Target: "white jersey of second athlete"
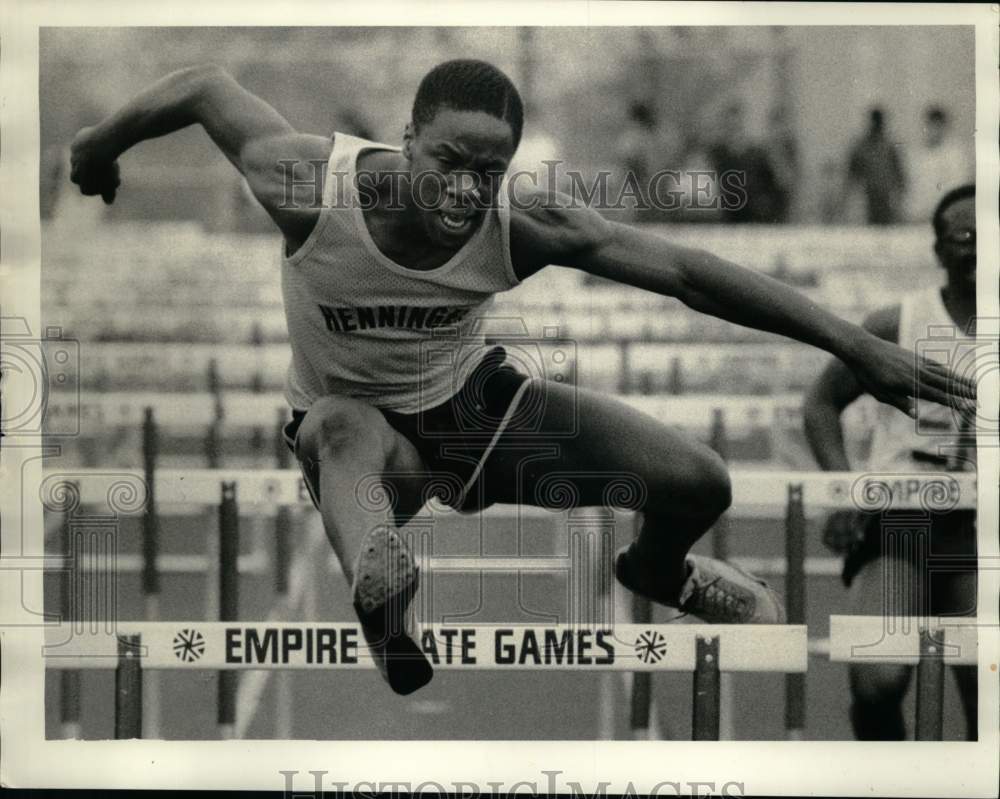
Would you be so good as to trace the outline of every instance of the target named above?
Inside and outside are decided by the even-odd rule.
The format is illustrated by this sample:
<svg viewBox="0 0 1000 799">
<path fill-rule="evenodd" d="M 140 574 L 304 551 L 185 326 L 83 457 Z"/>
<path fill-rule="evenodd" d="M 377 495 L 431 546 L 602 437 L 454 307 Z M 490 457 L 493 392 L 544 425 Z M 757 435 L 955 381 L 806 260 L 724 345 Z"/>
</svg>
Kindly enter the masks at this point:
<svg viewBox="0 0 1000 799">
<path fill-rule="evenodd" d="M 918 401 L 916 420 L 887 404 L 878 403 L 867 468 L 876 470 L 939 471 L 943 469 L 963 470 L 972 468 L 968 458 L 974 458 L 975 452 L 962 453 L 957 440 L 961 429 L 960 414 L 951 408 L 926 401 Z M 976 340 L 957 330 L 943 302 L 939 287 L 914 291 L 903 298 L 900 308 L 898 344 L 908 349 L 915 350 L 960 372 L 967 371 L 962 366 L 976 366 L 969 358 L 974 355 Z"/>
<path fill-rule="evenodd" d="M 366 225 L 356 179 L 358 154 L 371 149 L 399 152 L 398 148 L 336 133 L 327 169 L 321 214 L 310 236 L 295 253 L 282 259 L 282 292 L 292 354 L 286 382 L 285 396 L 293 409 L 305 410 L 322 395 L 347 396 L 402 413 L 413 413 L 439 404 L 454 394 L 485 349 L 483 320 L 495 294 L 517 285 L 509 250 L 509 212 L 505 183 L 501 186 L 499 206 L 486 212 L 478 230 L 450 260 L 433 270 L 414 270 L 395 263 L 377 248 Z"/>
</svg>

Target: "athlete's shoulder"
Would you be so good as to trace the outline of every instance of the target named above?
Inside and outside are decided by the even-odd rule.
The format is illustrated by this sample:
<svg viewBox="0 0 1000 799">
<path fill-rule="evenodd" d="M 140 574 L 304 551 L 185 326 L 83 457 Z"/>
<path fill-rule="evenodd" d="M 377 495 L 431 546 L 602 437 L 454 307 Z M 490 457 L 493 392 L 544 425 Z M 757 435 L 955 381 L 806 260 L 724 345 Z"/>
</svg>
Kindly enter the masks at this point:
<svg viewBox="0 0 1000 799">
<path fill-rule="evenodd" d="M 246 165 L 258 171 L 276 171 L 284 175 L 289 169 L 300 170 L 307 166 L 311 171 L 318 164 L 327 162 L 334 144 L 334 137 L 294 132 L 289 132 L 273 136 L 256 139 L 243 150 L 242 157 Z"/>
<path fill-rule="evenodd" d="M 241 169 L 252 192 L 293 247 L 305 239 L 311 231 L 321 211 L 326 171 L 333 142 L 330 137 L 289 132 L 256 139 L 241 152 Z"/>
<path fill-rule="evenodd" d="M 569 195 L 558 191 L 551 191 L 532 186 L 519 187 L 509 183 L 508 192 L 510 207 L 510 239 L 512 260 L 517 274 L 530 274 L 550 263 L 559 263 L 561 259 L 599 246 L 611 233 L 611 223 L 590 207 Z"/>
</svg>

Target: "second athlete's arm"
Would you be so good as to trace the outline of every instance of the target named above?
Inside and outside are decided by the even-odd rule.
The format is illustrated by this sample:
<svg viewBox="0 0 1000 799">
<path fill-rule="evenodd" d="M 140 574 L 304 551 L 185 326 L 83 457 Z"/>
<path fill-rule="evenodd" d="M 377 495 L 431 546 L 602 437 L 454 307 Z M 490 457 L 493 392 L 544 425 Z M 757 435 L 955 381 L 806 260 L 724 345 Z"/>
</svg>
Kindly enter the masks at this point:
<svg viewBox="0 0 1000 799">
<path fill-rule="evenodd" d="M 849 369 L 839 360 L 831 360 L 805 393 L 802 406 L 803 422 L 807 439 L 813 454 L 821 468 L 827 471 L 850 471 L 850 464 L 846 452 L 841 416 L 845 409 L 864 394 L 864 390 Z M 871 333 L 887 341 L 896 342 L 898 335 L 900 305 L 894 305 L 879 309 L 869 314 L 862 326 Z"/>
</svg>

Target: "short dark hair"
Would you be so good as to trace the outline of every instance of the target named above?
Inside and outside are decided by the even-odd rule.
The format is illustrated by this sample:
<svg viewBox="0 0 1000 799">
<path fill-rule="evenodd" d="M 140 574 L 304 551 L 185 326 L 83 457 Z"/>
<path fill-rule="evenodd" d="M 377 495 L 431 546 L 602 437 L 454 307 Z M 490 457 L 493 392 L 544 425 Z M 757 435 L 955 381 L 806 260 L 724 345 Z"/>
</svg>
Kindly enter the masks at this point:
<svg viewBox="0 0 1000 799">
<path fill-rule="evenodd" d="M 974 198 L 976 193 L 975 184 L 965 184 L 949 191 L 941 198 L 936 207 L 932 219 L 933 228 L 936 236 L 940 237 L 943 233 L 944 223 L 944 214 L 951 205 L 961 200 L 969 198 Z"/>
<path fill-rule="evenodd" d="M 523 104 L 518 91 L 506 74 L 491 64 L 479 60 L 459 59 L 445 62 L 433 68 L 422 80 L 418 88 L 412 110 L 412 121 L 417 127 L 431 121 L 441 107 L 464 111 L 483 111 L 507 122 L 511 126 L 515 147 L 520 142 L 523 125 Z"/>
</svg>

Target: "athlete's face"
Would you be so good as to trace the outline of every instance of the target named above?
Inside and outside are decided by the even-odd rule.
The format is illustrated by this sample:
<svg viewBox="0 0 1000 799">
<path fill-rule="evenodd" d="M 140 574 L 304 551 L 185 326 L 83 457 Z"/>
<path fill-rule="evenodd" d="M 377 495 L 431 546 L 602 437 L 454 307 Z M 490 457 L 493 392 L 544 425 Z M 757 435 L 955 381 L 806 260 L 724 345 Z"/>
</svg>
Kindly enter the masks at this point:
<svg viewBox="0 0 1000 799">
<path fill-rule="evenodd" d="M 965 198 L 950 205 L 944 212 L 942 232 L 935 242 L 935 251 L 943 268 L 947 271 L 949 286 L 958 291 L 975 293 L 976 283 L 976 227 L 974 198 Z"/>
<path fill-rule="evenodd" d="M 441 108 L 431 121 L 417 128 L 408 124 L 404 138 L 403 153 L 410 163 L 412 197 L 423 227 L 433 242 L 450 249 L 458 249 L 476 231 L 486 209 L 495 204 L 503 173 L 507 170 L 515 151 L 512 127 L 505 121 L 485 112 Z"/>
</svg>

